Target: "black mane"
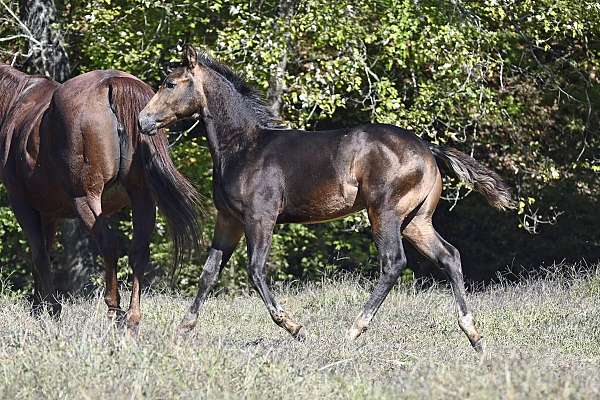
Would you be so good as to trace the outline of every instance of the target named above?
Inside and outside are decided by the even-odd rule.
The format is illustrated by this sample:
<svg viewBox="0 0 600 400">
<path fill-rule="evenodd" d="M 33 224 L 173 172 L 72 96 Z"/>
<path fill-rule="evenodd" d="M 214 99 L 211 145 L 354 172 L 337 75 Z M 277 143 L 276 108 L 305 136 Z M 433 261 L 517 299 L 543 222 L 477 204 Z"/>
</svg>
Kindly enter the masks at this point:
<svg viewBox="0 0 600 400">
<path fill-rule="evenodd" d="M 269 109 L 261 95 L 257 90 L 246 82 L 241 76 L 237 74 L 228 66 L 214 59 L 205 52 L 199 50 L 197 59 L 199 63 L 211 69 L 220 75 L 232 84 L 237 91 L 241 94 L 247 105 L 254 113 L 262 127 L 267 128 L 281 128 L 281 122 L 279 118 Z"/>
</svg>

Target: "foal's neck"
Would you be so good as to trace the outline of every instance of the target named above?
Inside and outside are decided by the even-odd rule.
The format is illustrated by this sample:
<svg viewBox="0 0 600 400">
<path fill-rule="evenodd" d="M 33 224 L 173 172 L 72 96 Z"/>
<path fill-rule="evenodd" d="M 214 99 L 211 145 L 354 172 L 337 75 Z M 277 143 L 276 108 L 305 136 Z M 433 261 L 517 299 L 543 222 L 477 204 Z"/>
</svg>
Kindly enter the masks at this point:
<svg viewBox="0 0 600 400">
<path fill-rule="evenodd" d="M 245 103 L 241 95 L 237 91 L 227 88 L 212 92 L 207 92 L 208 106 L 204 117 L 209 145 L 214 164 L 224 167 L 230 159 L 247 150 L 256 142 L 260 129 L 260 125 L 258 119 Z"/>
</svg>

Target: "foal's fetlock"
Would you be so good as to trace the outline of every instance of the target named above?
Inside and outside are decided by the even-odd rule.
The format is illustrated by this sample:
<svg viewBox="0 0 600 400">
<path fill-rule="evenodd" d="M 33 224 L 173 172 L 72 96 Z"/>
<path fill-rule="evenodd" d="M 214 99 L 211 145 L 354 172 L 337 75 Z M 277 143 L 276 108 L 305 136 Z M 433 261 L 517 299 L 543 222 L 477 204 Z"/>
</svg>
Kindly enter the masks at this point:
<svg viewBox="0 0 600 400">
<path fill-rule="evenodd" d="M 285 311 L 281 310 L 277 310 L 272 313 L 272 318 L 275 323 L 279 326 L 285 329 L 297 340 L 303 342 L 306 338 L 306 332 L 302 325 L 295 322 Z"/>
<path fill-rule="evenodd" d="M 368 329 L 369 321 L 359 315 L 352 325 L 346 333 L 346 340 L 352 341 L 356 339 Z"/>
<path fill-rule="evenodd" d="M 469 313 L 459 317 L 459 325 L 461 329 L 467 336 L 472 346 L 477 352 L 482 353 L 484 350 L 485 344 L 482 335 L 478 331 L 475 325 L 473 316 Z"/>
</svg>

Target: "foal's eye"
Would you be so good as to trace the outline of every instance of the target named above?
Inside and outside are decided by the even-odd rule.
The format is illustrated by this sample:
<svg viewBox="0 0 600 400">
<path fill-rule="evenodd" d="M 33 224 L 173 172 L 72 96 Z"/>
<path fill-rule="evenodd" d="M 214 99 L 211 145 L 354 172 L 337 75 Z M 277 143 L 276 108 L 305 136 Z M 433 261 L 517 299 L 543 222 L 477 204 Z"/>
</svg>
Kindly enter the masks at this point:
<svg viewBox="0 0 600 400">
<path fill-rule="evenodd" d="M 171 81 L 167 81 L 166 83 L 165 81 L 165 86 L 167 89 L 171 89 L 175 88 L 176 85 L 175 82 Z"/>
</svg>

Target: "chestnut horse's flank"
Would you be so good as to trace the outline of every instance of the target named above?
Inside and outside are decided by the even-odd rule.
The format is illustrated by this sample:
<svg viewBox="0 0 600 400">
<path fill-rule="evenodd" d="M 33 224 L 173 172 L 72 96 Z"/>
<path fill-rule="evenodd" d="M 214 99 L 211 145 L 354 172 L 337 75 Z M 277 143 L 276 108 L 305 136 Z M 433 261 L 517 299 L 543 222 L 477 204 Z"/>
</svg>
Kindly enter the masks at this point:
<svg viewBox="0 0 600 400">
<path fill-rule="evenodd" d="M 106 280 L 105 299 L 111 316 L 121 315 L 117 278 L 118 241 L 108 225 L 107 216 L 131 204 L 134 230 L 129 258 L 134 271 L 131 303 L 125 319 L 132 331 L 136 331 L 140 317 L 141 280 L 148 262 L 150 237 L 154 228 L 156 203 L 167 219 L 174 244 L 176 262 L 181 251 L 197 244 L 197 194 L 193 187 L 175 168 L 169 156 L 166 136 L 162 133 L 152 137 L 140 135 L 136 116 L 153 94 L 150 87 L 131 75 L 116 71 L 94 71 L 74 78 L 61 85 L 45 78 L 29 76 L 7 66 L 0 66 L 0 142 L 3 156 L 0 175 L 6 186 L 11 206 L 28 240 L 33 257 L 34 295 L 34 310 L 40 305 L 51 303 L 54 314 L 60 312 L 60 305 L 54 295 L 48 251 L 53 241 L 57 222 L 63 218 L 80 217 L 93 236 L 104 259 Z"/>
<path fill-rule="evenodd" d="M 432 224 L 432 217 L 442 190 L 442 181 L 436 158 L 484 195 L 490 204 L 500 209 L 513 207 L 510 190 L 497 175 L 469 156 L 456 150 L 427 143 L 412 133 L 391 125 L 372 124 L 351 128 L 314 133 L 276 128 L 272 117 L 258 95 L 227 67 L 188 46 L 185 50 L 183 67 L 171 72 L 157 93 L 140 114 L 140 122 L 143 132 L 150 133 L 182 118 L 201 115 L 213 161 L 213 196 L 218 213 L 212 246 L 201 276 L 198 294 L 180 328 L 184 331 L 194 328 L 199 310 L 241 237 L 245 233 L 248 248 L 250 277 L 275 322 L 300 340 L 304 337 L 304 329 L 286 313 L 271 294 L 266 284 L 265 267 L 275 224 L 293 222 L 305 223 L 320 222 L 343 216 L 367 208 L 383 274 L 348 334 L 348 338 L 356 338 L 364 331 L 398 278 L 406 263 L 402 241 L 403 237 L 446 272 L 450 280 L 458 308 L 459 324 L 475 349 L 482 350 L 483 343 L 466 302 L 459 252 L 437 233 Z"/>
</svg>

